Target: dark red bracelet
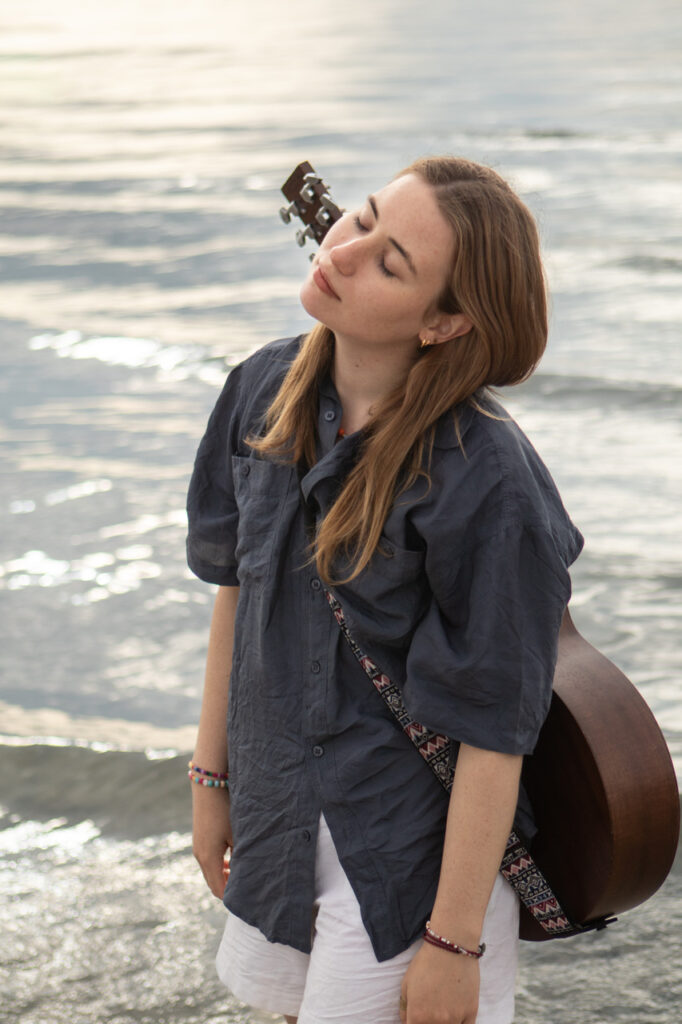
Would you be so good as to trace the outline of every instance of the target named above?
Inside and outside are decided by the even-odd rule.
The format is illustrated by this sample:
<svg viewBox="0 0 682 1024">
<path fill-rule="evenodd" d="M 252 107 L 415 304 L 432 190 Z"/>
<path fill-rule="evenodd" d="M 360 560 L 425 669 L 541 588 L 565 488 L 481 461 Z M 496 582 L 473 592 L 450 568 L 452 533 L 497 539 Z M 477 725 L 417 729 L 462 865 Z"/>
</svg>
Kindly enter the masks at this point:
<svg viewBox="0 0 682 1024">
<path fill-rule="evenodd" d="M 452 953 L 463 955 L 480 960 L 486 949 L 485 943 L 479 945 L 476 951 L 467 949 L 439 935 L 432 930 L 430 926 L 430 921 L 427 921 L 423 938 L 427 943 L 446 950 Z"/>
</svg>

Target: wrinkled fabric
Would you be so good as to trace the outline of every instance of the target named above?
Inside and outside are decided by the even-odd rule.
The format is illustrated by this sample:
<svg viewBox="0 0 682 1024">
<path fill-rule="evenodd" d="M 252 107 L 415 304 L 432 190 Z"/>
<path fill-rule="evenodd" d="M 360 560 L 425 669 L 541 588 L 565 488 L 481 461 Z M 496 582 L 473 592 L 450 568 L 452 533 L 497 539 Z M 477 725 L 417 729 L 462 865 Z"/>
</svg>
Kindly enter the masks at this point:
<svg viewBox="0 0 682 1024">
<path fill-rule="evenodd" d="M 324 816 L 320 817 L 316 855 L 315 913 L 311 954 L 304 954 L 286 945 L 268 942 L 259 930 L 243 922 L 234 913 L 229 914 L 215 962 L 219 978 L 239 1001 L 264 1011 L 298 1017 L 298 1024 L 400 1024 L 399 1004 L 401 984 L 410 962 L 424 943 L 421 936 L 399 956 L 377 963 L 360 915 L 357 899 L 343 872 Z M 514 1017 L 514 993 L 518 956 L 519 900 L 510 886 L 498 872 L 483 922 L 480 941 L 486 945 L 485 957 L 479 962 L 480 982 L 478 1011 L 475 1024 L 511 1024 Z"/>
<path fill-rule="evenodd" d="M 199 447 L 188 495 L 188 563 L 206 582 L 239 587 L 227 728 L 235 847 L 224 902 L 235 914 L 273 940 L 309 953 L 317 823 L 323 811 L 378 960 L 389 959 L 406 949 L 421 933 L 436 895 L 448 798 L 371 685 L 339 631 L 308 553 L 301 492 L 313 519 L 323 517 L 357 458 L 361 433 L 335 441 L 343 410 L 331 380 L 320 386 L 318 462 L 300 479 L 295 468 L 257 457 L 245 439 L 262 430 L 265 413 L 299 347 L 300 338 L 268 345 L 231 371 Z M 380 548 L 358 579 L 334 588 L 356 641 L 401 688 L 407 708 L 418 721 L 458 742 L 512 754 L 531 753 L 549 706 L 560 622 L 571 592 L 568 567 L 581 551 L 582 538 L 569 519 L 549 473 L 519 427 L 488 396 L 479 396 L 492 416 L 468 406 L 459 415 L 460 444 L 451 413 L 438 421 L 429 468 L 431 486 L 422 477 L 396 500 L 386 522 Z M 523 797 L 517 810 L 516 828 L 533 830 Z"/>
</svg>

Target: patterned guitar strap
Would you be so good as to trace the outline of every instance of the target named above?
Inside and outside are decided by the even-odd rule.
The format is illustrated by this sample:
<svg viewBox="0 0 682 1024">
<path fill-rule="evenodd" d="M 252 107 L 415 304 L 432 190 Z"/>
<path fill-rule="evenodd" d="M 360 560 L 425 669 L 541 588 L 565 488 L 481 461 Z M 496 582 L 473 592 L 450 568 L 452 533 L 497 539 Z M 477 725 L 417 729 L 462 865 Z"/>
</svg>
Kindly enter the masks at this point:
<svg viewBox="0 0 682 1024">
<path fill-rule="evenodd" d="M 351 635 L 341 606 L 337 599 L 325 588 L 326 596 L 339 626 L 354 655 L 403 730 L 413 743 L 446 791 L 450 792 L 453 782 L 454 770 L 450 762 L 450 741 L 447 737 L 431 731 L 412 719 L 403 702 L 400 690 L 360 649 Z M 570 920 L 550 886 L 517 833 L 513 830 L 508 839 L 500 871 L 516 892 L 519 898 L 541 927 L 552 937 L 563 937 L 591 930 L 590 926 L 577 925 Z"/>
</svg>

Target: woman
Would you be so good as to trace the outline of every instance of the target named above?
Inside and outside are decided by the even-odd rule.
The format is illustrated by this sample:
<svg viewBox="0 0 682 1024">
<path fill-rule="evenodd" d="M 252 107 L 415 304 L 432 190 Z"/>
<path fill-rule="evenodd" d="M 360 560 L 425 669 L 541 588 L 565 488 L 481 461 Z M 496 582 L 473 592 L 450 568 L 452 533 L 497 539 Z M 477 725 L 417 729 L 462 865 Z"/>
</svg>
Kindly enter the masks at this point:
<svg viewBox="0 0 682 1024">
<path fill-rule="evenodd" d="M 522 755 L 531 752 L 548 708 L 560 622 L 571 592 L 567 571 L 582 546 L 547 471 L 526 438 L 485 389 L 526 379 L 544 351 L 547 329 L 544 284 L 535 224 L 525 207 L 496 172 L 461 159 L 421 159 L 330 229 L 301 290 L 302 305 L 318 323 L 307 337 L 268 345 L 231 372 L 199 449 L 189 494 L 189 565 L 204 580 L 219 584 L 211 630 L 202 715 L 191 771 L 194 792 L 194 850 L 212 892 L 223 897 L 223 855 L 235 845 L 224 901 L 230 912 L 218 959 L 219 974 L 239 999 L 303 1024 L 337 1021 L 380 1024 L 512 1024 L 519 902 L 498 871 L 512 822 L 528 833 L 533 827 L 519 783 Z M 329 610 L 326 587 L 340 603 L 354 641 L 398 685 L 411 717 L 455 740 L 457 771 L 449 799 L 375 691 Z"/>
</svg>

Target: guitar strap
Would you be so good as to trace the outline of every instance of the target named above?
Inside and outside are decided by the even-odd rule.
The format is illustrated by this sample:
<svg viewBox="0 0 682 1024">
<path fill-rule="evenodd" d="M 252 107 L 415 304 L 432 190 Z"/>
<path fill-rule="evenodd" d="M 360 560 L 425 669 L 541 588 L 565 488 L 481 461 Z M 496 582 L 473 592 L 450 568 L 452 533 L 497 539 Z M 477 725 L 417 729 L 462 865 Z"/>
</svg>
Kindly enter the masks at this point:
<svg viewBox="0 0 682 1024">
<path fill-rule="evenodd" d="M 412 719 L 403 702 L 400 690 L 360 649 L 350 633 L 341 605 L 335 597 L 325 588 L 326 597 L 343 635 L 359 663 L 388 707 L 446 791 L 450 792 L 455 772 L 451 762 L 451 741 L 446 736 L 433 732 Z M 564 937 L 591 930 L 571 921 L 523 842 L 513 830 L 508 838 L 500 870 L 504 878 L 509 882 L 528 911 L 550 937 Z"/>
</svg>

